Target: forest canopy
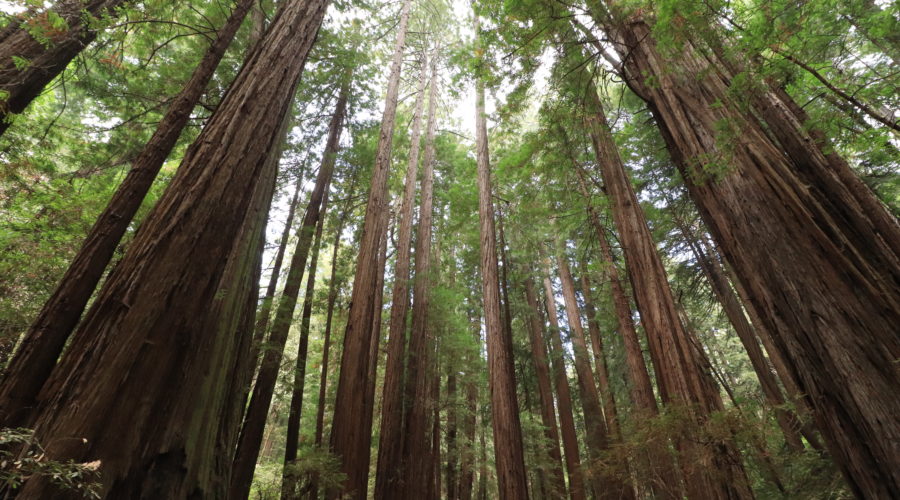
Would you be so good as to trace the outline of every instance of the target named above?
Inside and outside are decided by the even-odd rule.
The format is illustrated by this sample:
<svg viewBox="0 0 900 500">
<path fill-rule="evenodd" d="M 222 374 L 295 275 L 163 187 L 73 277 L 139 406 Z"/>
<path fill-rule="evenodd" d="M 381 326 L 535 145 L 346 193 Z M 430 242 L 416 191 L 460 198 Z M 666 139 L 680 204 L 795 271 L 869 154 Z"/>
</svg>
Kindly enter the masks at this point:
<svg viewBox="0 0 900 500">
<path fill-rule="evenodd" d="M 220 0 L 10 0 L 0 2 L 0 498 L 393 499 L 900 499 L 900 7 L 882 0 L 583 0 Z"/>
</svg>

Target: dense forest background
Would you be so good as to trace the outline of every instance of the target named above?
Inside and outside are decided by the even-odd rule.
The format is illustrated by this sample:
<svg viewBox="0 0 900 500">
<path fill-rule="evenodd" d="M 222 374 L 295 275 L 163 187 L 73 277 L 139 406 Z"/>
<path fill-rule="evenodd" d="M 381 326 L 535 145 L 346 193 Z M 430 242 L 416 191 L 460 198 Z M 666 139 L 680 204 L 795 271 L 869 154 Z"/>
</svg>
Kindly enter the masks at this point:
<svg viewBox="0 0 900 500">
<path fill-rule="evenodd" d="M 900 120 L 900 10 L 880 0 L 586 0 L 473 0 L 216 0 L 0 1 L 0 498 L 568 498 L 815 499 L 900 498 Z"/>
</svg>

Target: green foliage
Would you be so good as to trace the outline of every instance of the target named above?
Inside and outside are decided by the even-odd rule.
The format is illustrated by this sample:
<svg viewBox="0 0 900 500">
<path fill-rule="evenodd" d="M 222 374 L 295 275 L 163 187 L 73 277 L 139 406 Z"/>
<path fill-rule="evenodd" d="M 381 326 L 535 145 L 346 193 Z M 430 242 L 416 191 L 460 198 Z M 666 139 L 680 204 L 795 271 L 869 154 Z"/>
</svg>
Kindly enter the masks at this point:
<svg viewBox="0 0 900 500">
<path fill-rule="evenodd" d="M 101 499 L 100 493 L 99 472 L 100 462 L 78 463 L 71 460 L 63 461 L 56 461 L 49 458 L 41 444 L 36 441 L 32 430 L 20 428 L 0 428 L 0 494 L 11 494 L 23 483 L 33 477 L 42 477 L 61 490 L 76 493 L 84 498 Z"/>
</svg>

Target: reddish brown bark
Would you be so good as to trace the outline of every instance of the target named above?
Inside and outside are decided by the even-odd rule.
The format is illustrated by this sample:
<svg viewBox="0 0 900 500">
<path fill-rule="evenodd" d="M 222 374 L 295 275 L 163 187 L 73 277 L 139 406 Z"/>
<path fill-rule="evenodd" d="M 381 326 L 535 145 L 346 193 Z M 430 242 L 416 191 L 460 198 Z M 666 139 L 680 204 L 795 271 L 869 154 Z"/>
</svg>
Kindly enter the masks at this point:
<svg viewBox="0 0 900 500">
<path fill-rule="evenodd" d="M 413 287 L 413 305 L 407 369 L 406 390 L 408 408 L 405 419 L 404 460 L 405 464 L 404 493 L 405 498 L 412 499 L 418 498 L 427 488 L 428 468 L 430 464 L 427 458 L 431 437 L 428 431 L 427 410 L 432 403 L 429 398 L 429 391 L 431 375 L 429 353 L 432 349 L 429 341 L 434 337 L 429 319 L 431 271 L 434 172 L 437 95 L 437 57 L 432 60 L 432 70 L 429 97 L 429 106 L 421 187 L 419 216 L 415 255 L 415 277 Z"/>
<path fill-rule="evenodd" d="M 266 416 L 273 396 L 285 345 L 292 322 L 306 265 L 316 228 L 324 208 L 323 202 L 332 177 L 346 110 L 349 85 L 349 80 L 340 93 L 330 122 L 326 146 L 313 190 L 297 235 L 298 239 L 268 338 L 245 417 L 234 460 L 229 497 L 233 499 L 244 499 L 249 493 L 266 422 Z"/>
<path fill-rule="evenodd" d="M 900 339 L 895 333 L 900 320 L 900 226 L 838 155 L 822 153 L 827 146 L 818 134 L 805 130 L 802 110 L 778 89 L 753 90 L 740 102 L 730 89 L 732 74 L 729 62 L 716 56 L 716 47 L 701 51 L 696 40 L 686 39 L 682 52 L 663 63 L 648 22 L 639 17 L 610 24 L 611 37 L 629 48 L 626 68 L 628 80 L 651 107 L 671 153 L 704 220 L 748 294 L 750 308 L 756 310 L 802 392 L 808 395 L 819 427 L 831 453 L 858 495 L 872 497 L 900 496 L 900 398 L 890 396 L 900 384 L 900 372 L 893 368 L 900 354 Z M 726 143 L 716 127 L 723 122 L 740 132 Z M 729 166 L 711 176 L 703 171 L 723 160 Z M 655 85 L 647 85 L 646 78 L 654 78 Z M 745 112 L 748 103 L 753 113 Z"/>
<path fill-rule="evenodd" d="M 314 238 L 306 280 L 307 284 L 304 294 L 304 299 L 301 317 L 300 334 L 287 426 L 281 494 L 282 499 L 290 499 L 298 497 L 296 489 L 298 480 L 297 475 L 290 471 L 290 466 L 297 457 L 301 417 L 305 384 L 306 368 L 311 320 L 319 253 L 321 246 L 321 241 L 328 201 L 328 188 L 326 188 L 321 204 L 321 208 Z"/>
<path fill-rule="evenodd" d="M 548 442 L 547 453 L 553 466 L 550 472 L 549 489 L 550 498 L 565 498 L 567 494 L 563 474 L 562 457 L 560 449 L 559 433 L 556 421 L 556 413 L 550 379 L 550 369 L 547 357 L 547 351 L 543 336 L 544 330 L 539 313 L 540 308 L 535 290 L 533 279 L 529 276 L 524 283 L 524 293 L 529 310 L 527 319 L 532 357 L 535 369 L 542 422 L 545 429 L 545 436 Z"/>
<path fill-rule="evenodd" d="M 489 384 L 491 394 L 494 447 L 500 499 L 519 499 L 528 497 L 527 484 L 513 362 L 511 355 L 511 339 L 505 335 L 500 319 L 500 301 L 498 283 L 498 270 L 491 183 L 485 105 L 485 92 L 483 79 L 476 76 L 476 149 L 478 173 L 481 268 L 484 314 L 487 337 Z M 476 33 L 480 30 L 476 14 Z"/>
<path fill-rule="evenodd" d="M 630 385 L 630 394 L 638 412 L 650 418 L 658 416 L 658 408 L 633 320 L 630 302 L 619 279 L 618 270 L 609 241 L 596 209 L 591 203 L 583 169 L 575 163 L 580 189 L 587 202 L 587 208 L 590 221 L 596 233 L 605 266 L 605 274 L 610 284 L 618 327 L 623 341 Z M 669 499 L 682 498 L 682 489 L 672 457 L 668 454 L 668 442 L 648 443 L 647 470 L 642 472 L 641 477 L 648 482 L 657 497 Z"/>
<path fill-rule="evenodd" d="M 677 312 L 667 277 L 642 211 L 612 137 L 592 82 L 586 93 L 588 109 L 586 119 L 595 153 L 611 203 L 613 215 L 623 246 L 624 254 L 633 290 L 654 362 L 661 396 L 665 404 L 686 408 L 701 424 L 708 413 L 720 409 L 709 403 L 705 386 L 709 382 L 700 370 Z M 686 487 L 691 498 L 753 498 L 739 455 L 729 446 L 696 446 L 686 434 L 677 443 L 682 455 L 681 466 L 685 474 Z M 709 460 L 716 465 L 714 478 L 709 467 Z"/>
<path fill-rule="evenodd" d="M 151 138 L 138 155 L 129 172 L 95 222 L 60 282 L 35 319 L 7 368 L 0 391 L 0 423 L 6 426 L 18 426 L 26 422 L 38 392 L 49 376 L 121 240 L 183 129 L 251 5 L 253 0 L 241 0 L 204 55 L 188 81 L 169 107 Z M 45 55 L 31 61 L 33 65 L 48 64 L 44 59 L 71 50 L 90 40 L 78 37 L 89 36 L 91 40 L 96 33 L 81 25 L 80 11 L 63 15 L 69 22 L 70 32 L 58 35 L 65 38 L 49 49 L 39 45 L 30 49 L 46 51 Z M 42 69 L 36 66 L 23 71 L 3 69 L 0 62 L 0 75 L 9 75 L 10 79 L 0 78 L 0 89 L 9 91 L 10 85 L 35 85 L 35 79 L 47 72 L 56 71 L 52 65 Z M 37 43 L 29 34 L 17 32 L 0 43 L 0 61 L 6 61 L 10 56 L 3 56 L 4 51 L 19 47 L 7 45 L 18 43 Z M 95 1 L 85 6 L 91 14 L 97 14 L 123 1 Z M 59 5 L 59 9 L 66 11 L 82 6 L 82 2 L 69 0 Z M 8 102 L 9 110 L 16 112 L 14 104 L 22 96 L 13 91 Z M 0 135 L 8 124 L 4 121 L 7 109 L 0 113 Z"/>
<path fill-rule="evenodd" d="M 400 78 L 411 0 L 404 0 L 394 50 L 372 177 L 360 242 L 344 340 L 330 441 L 331 449 L 341 459 L 341 471 L 348 476 L 342 491 L 332 490 L 327 492 L 327 498 L 335 498 L 342 494 L 355 498 L 363 498 L 367 493 L 371 437 L 371 429 L 360 425 L 359 417 L 372 411 L 373 401 L 368 396 L 369 372 L 375 293 L 377 280 L 379 247 L 386 229 L 387 187 Z"/>
<path fill-rule="evenodd" d="M 73 338 L 71 345 L 41 393 L 43 403 L 36 422 L 36 434 L 53 458 L 81 461 L 99 460 L 103 494 L 110 498 L 156 498 L 225 497 L 231 451 L 229 442 L 217 442 L 220 419 L 230 411 L 228 371 L 242 354 L 236 347 L 245 333 L 235 331 L 243 322 L 233 316 L 247 300 L 246 272 L 256 264 L 255 250 L 274 186 L 275 168 L 265 159 L 276 145 L 278 133 L 328 3 L 324 1 L 299 4 L 286 4 L 252 58 L 243 67 L 199 137 L 188 150 L 174 179 L 145 221 L 124 258 L 109 277 Z M 45 480 L 35 477 L 24 486 L 19 498 L 58 498 Z"/>
<path fill-rule="evenodd" d="M 409 159 L 405 180 L 404 194 L 400 209 L 396 250 L 396 260 L 392 292 L 387 359 L 383 388 L 382 411 L 375 489 L 375 499 L 382 500 L 399 497 L 403 492 L 399 482 L 404 475 L 403 447 L 405 435 L 404 431 L 403 389 L 407 319 L 410 300 L 409 287 L 412 225 L 418 168 L 421 126 L 427 80 L 427 65 L 423 57 L 417 97 L 415 104 L 411 129 Z"/>
<path fill-rule="evenodd" d="M 446 476 L 445 482 L 446 486 L 448 500 L 457 500 L 458 496 L 458 461 L 459 463 L 457 438 L 458 428 L 457 405 L 459 404 L 457 393 L 457 371 L 453 368 L 452 363 L 448 363 L 447 386 L 447 422 L 446 443 L 447 453 Z"/>
<path fill-rule="evenodd" d="M 550 335 L 549 354 L 553 369 L 559 408 L 560 427 L 569 484 L 569 492 L 572 500 L 582 500 L 586 498 L 583 473 L 580 462 L 578 441 L 575 426 L 573 408 L 564 359 L 564 351 L 562 343 L 555 297 L 549 276 L 545 274 L 543 281 L 543 286 L 546 306 L 550 328 Z"/>
<path fill-rule="evenodd" d="M 785 438 L 785 442 L 793 451 L 801 451 L 804 447 L 799 432 L 801 426 L 799 420 L 793 412 L 784 408 L 786 402 L 777 383 L 775 375 L 771 370 L 760 347 L 755 330 L 745 315 L 737 295 L 731 287 L 719 262 L 707 255 L 694 234 L 680 218 L 673 216 L 673 220 L 685 239 L 699 265 L 746 351 L 761 387 L 765 400 L 774 411 L 779 425 Z"/>
<path fill-rule="evenodd" d="M 617 406 L 609 382 L 609 373 L 605 357 L 600 327 L 595 306 L 593 300 L 591 283 L 588 274 L 586 261 L 583 259 L 580 264 L 581 276 L 580 282 L 582 295 L 584 302 L 584 310 L 588 325 L 588 329 L 591 342 L 591 350 L 593 354 L 595 370 L 599 391 L 603 398 L 603 408 L 610 440 L 618 441 L 621 437 L 618 419 Z"/>
<path fill-rule="evenodd" d="M 592 370 L 575 292 L 574 283 L 567 260 L 563 254 L 559 253 L 557 258 L 563 295 L 566 306 L 566 313 L 570 329 L 570 338 L 573 347 L 576 370 L 587 435 L 588 450 L 593 459 L 597 460 L 600 454 L 609 447 L 609 439 L 599 395 Z M 633 489 L 613 474 L 609 474 L 602 471 L 596 471 L 592 482 L 596 497 L 624 499 L 633 498 Z M 559 252 L 564 250 L 561 246 Z"/>
</svg>

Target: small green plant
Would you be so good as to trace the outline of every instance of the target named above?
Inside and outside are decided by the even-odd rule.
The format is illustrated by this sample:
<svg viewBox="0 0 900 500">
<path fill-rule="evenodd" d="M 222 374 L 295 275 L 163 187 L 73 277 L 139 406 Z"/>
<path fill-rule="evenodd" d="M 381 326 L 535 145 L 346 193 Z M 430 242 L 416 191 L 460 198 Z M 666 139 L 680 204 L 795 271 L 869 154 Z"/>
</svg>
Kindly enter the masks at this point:
<svg viewBox="0 0 900 500">
<path fill-rule="evenodd" d="M 19 428 L 1 428 L 0 433 L 0 496 L 13 492 L 26 481 L 33 477 L 43 477 L 62 490 L 73 491 L 81 494 L 83 498 L 100 499 L 100 483 L 98 483 L 100 460 L 81 464 L 72 460 L 62 461 L 50 460 L 43 447 L 37 442 L 31 429 Z"/>
</svg>

